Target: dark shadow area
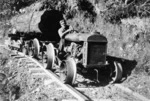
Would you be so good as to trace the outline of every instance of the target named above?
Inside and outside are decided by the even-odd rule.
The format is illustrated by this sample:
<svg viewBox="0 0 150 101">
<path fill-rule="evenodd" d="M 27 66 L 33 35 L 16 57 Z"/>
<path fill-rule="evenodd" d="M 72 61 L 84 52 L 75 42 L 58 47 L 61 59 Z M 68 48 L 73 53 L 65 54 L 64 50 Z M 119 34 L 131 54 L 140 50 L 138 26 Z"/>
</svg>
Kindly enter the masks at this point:
<svg viewBox="0 0 150 101">
<path fill-rule="evenodd" d="M 81 82 L 79 82 L 75 85 L 73 86 L 90 87 L 94 87 L 105 86 L 111 83 L 112 81 L 111 77 L 110 76 L 110 68 L 113 68 L 114 66 L 114 61 L 119 62 L 122 66 L 123 69 L 122 80 L 118 82 L 114 82 L 116 83 L 120 83 L 127 79 L 128 76 L 131 75 L 132 70 L 136 67 L 137 63 L 135 60 L 129 60 L 121 58 L 111 56 L 107 56 L 107 60 L 109 64 L 106 66 L 100 68 L 98 74 L 99 74 L 98 78 L 99 82 L 96 82 L 96 71 L 95 73 L 94 69 L 89 69 L 87 73 L 83 73 L 79 74 L 81 75 L 86 79 L 90 79 L 87 81 L 85 80 Z"/>
<path fill-rule="evenodd" d="M 41 17 L 41 22 L 39 24 L 39 28 L 41 31 L 43 35 L 42 38 L 42 40 L 55 41 L 59 41 L 60 39 L 58 32 L 58 30 L 60 27 L 59 21 L 63 19 L 63 17 L 62 13 L 56 10 L 47 10 L 49 11 L 45 11 L 43 15 Z"/>
<path fill-rule="evenodd" d="M 137 61 L 133 60 L 129 60 L 121 58 L 111 56 L 107 56 L 107 60 L 109 61 L 111 67 L 111 65 L 112 65 L 114 61 L 116 61 L 120 63 L 121 63 L 123 70 L 123 76 L 122 74 L 123 81 L 122 82 L 126 79 L 127 79 L 128 76 L 131 75 L 132 70 L 136 67 L 137 63 Z"/>
<path fill-rule="evenodd" d="M 90 18 L 90 21 L 94 23 L 96 19 L 97 14 L 96 13 L 94 10 L 94 6 L 90 1 L 86 0 L 79 0 L 77 5 L 78 5 L 80 11 L 84 11 L 81 13 L 86 12 L 84 15 L 85 18 Z"/>
</svg>

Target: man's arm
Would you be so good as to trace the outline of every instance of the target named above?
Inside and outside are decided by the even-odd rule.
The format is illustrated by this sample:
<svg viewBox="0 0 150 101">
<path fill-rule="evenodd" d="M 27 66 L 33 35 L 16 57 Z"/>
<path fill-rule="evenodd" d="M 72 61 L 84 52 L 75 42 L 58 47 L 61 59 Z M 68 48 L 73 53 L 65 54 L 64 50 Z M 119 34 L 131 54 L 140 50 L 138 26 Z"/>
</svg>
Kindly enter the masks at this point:
<svg viewBox="0 0 150 101">
<path fill-rule="evenodd" d="M 61 38 L 64 38 L 69 32 L 73 31 L 73 28 L 72 27 L 68 27 L 70 28 L 65 31 L 63 33 L 61 28 L 58 32 Z"/>
<path fill-rule="evenodd" d="M 66 31 L 62 33 L 62 38 L 63 38 L 68 34 L 69 34 L 70 31 L 71 33 L 72 29 L 70 29 L 66 30 Z"/>
</svg>

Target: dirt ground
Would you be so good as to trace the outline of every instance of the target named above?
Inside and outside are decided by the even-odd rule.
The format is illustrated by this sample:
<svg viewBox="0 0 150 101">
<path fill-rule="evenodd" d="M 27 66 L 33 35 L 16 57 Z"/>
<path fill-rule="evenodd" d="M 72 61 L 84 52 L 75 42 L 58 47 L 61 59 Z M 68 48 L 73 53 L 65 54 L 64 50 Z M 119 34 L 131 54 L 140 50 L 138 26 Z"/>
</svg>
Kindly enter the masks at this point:
<svg viewBox="0 0 150 101">
<path fill-rule="evenodd" d="M 149 99 L 150 99 L 150 76 L 146 74 L 143 73 L 139 74 L 132 73 L 127 79 L 128 80 L 126 80 L 121 84 L 124 85 L 126 87 L 127 87 L 133 91 L 134 92 L 136 92 L 140 94 Z"/>
</svg>

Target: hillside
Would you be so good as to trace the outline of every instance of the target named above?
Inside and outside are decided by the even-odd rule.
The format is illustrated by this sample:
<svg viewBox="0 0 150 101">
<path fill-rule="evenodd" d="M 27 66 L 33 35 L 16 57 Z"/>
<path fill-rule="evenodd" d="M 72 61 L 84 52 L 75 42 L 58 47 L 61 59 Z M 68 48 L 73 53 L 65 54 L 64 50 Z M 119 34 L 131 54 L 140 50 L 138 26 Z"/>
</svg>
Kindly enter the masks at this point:
<svg viewBox="0 0 150 101">
<path fill-rule="evenodd" d="M 108 40 L 108 47 L 107 51 L 109 55 L 113 58 L 118 59 L 124 64 L 124 76 L 127 76 L 127 79 L 122 83 L 125 85 L 131 87 L 131 89 L 140 93 L 149 98 L 150 93 L 148 85 L 149 81 L 150 69 L 150 21 L 149 14 L 150 8 L 148 7 L 150 4 L 150 0 L 144 0 L 140 1 L 136 0 L 120 0 L 122 1 L 114 0 L 48 0 L 38 1 L 34 1 L 24 8 L 20 7 L 21 11 L 15 11 L 15 14 L 8 19 L 1 19 L 0 30 L 0 36 L 5 38 L 9 34 L 12 28 L 17 28 L 25 33 L 31 33 L 25 28 L 30 23 L 34 26 L 34 24 L 39 23 L 37 19 L 40 17 L 38 12 L 43 12 L 46 10 L 57 10 L 61 12 L 69 25 L 70 25 L 76 30 L 80 32 L 90 33 L 96 31 L 98 31 L 105 36 Z M 26 19 L 18 19 L 19 15 L 27 19 L 29 23 L 25 24 L 21 24 L 16 21 L 22 21 L 26 22 Z M 35 14 L 34 18 L 35 22 L 30 22 L 30 18 L 29 14 L 33 13 Z M 38 30 L 33 30 L 39 33 L 39 28 L 32 27 Z M 36 16 L 35 11 L 37 14 Z"/>
<path fill-rule="evenodd" d="M 12 17 L 11 22 L 12 26 L 17 28 L 18 32 L 19 30 L 25 32 L 25 33 L 29 33 L 28 28 L 28 26 L 32 32 L 33 29 L 37 29 L 38 33 L 40 28 L 36 28 L 40 17 L 46 9 L 49 10 L 56 10 L 61 11 L 68 24 L 70 24 L 74 29 L 79 31 L 80 32 L 86 32 L 90 33 L 94 31 L 98 31 L 102 34 L 107 37 L 108 41 L 108 53 L 109 55 L 125 59 L 132 60 L 136 60 L 138 64 L 137 66 L 141 68 L 141 66 L 143 66 L 142 68 L 147 68 L 148 62 L 150 58 L 149 57 L 149 46 L 150 48 L 149 39 L 150 26 L 149 24 L 150 20 L 148 16 L 149 16 L 149 12 L 142 15 L 141 12 L 142 7 L 145 7 L 145 10 L 149 10 L 149 8 L 146 8 L 149 3 L 149 0 L 141 2 L 137 2 L 129 0 L 125 0 L 129 2 L 107 0 L 98 1 L 96 0 L 69 0 L 65 1 L 61 0 L 62 1 L 56 0 L 45 0 L 38 2 L 38 1 L 30 6 L 22 9 L 23 11 L 24 12 L 19 12 L 16 16 Z M 134 6 L 138 6 L 139 7 L 138 12 L 135 12 Z M 128 8 L 128 11 L 125 10 Z M 111 11 L 114 10 L 114 13 Z"/>
</svg>

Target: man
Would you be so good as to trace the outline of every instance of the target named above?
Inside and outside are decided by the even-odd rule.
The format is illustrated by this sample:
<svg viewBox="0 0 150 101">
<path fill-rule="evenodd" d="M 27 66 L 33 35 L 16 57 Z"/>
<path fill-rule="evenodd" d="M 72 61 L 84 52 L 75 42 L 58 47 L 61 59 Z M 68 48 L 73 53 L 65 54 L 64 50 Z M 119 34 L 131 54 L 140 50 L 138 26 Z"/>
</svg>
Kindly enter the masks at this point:
<svg viewBox="0 0 150 101">
<path fill-rule="evenodd" d="M 64 20 L 61 20 L 60 23 L 61 28 L 58 30 L 58 33 L 61 39 L 60 41 L 59 50 L 60 51 L 62 52 L 63 50 L 64 45 L 63 47 L 65 40 L 65 36 L 73 31 L 73 29 L 70 25 L 69 27 Z"/>
<path fill-rule="evenodd" d="M 69 27 L 64 20 L 61 20 L 60 23 L 61 28 L 58 30 L 58 33 L 61 38 L 65 38 L 65 36 L 73 31 L 73 29 L 70 25 Z"/>
</svg>

